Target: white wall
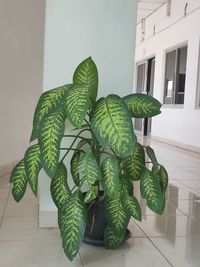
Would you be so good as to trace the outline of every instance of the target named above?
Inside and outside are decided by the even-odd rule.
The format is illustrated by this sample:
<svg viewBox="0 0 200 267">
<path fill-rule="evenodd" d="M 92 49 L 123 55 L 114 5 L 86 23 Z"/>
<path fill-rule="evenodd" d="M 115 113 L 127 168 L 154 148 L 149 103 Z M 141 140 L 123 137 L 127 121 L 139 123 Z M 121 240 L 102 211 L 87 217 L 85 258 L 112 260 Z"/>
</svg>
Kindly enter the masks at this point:
<svg viewBox="0 0 200 267">
<path fill-rule="evenodd" d="M 44 19 L 45 11 L 45 1 L 25 0 L 20 0 L 16 1 L 10 0 L 0 0 L 0 166 L 8 164 L 23 157 L 24 151 L 28 145 L 32 126 L 32 121 L 34 109 L 38 98 L 42 90 L 43 48 Z"/>
<path fill-rule="evenodd" d="M 53 88 L 66 83 L 71 83 L 73 73 L 76 67 L 81 61 L 90 56 L 93 58 L 97 65 L 99 72 L 99 77 L 100 81 L 99 86 L 100 91 L 99 96 L 114 93 L 121 95 L 132 93 L 133 81 L 134 50 L 135 42 L 137 2 L 132 0 L 61 0 L 57 1 L 51 0 L 47 0 L 46 10 L 45 47 L 44 70 L 44 88 L 47 89 Z M 42 216 L 46 212 L 56 211 L 55 207 L 52 202 L 49 192 L 49 179 L 43 175 L 40 180 L 40 226 L 48 225 L 48 221 L 44 222 Z"/>
<path fill-rule="evenodd" d="M 140 23 L 137 28 L 137 36 L 136 53 L 135 58 L 137 62 L 141 61 L 155 55 L 156 59 L 155 72 L 154 97 L 158 98 L 163 103 L 165 66 L 165 54 L 168 49 L 175 47 L 184 43 L 188 43 L 187 69 L 185 91 L 185 101 L 184 106 L 180 107 L 177 106 L 171 107 L 163 105 L 162 114 L 153 119 L 152 132 L 152 136 L 155 136 L 191 146 L 200 148 L 200 109 L 196 108 L 197 81 L 199 75 L 198 70 L 199 52 L 200 30 L 199 26 L 200 16 L 200 1 L 192 0 L 187 1 L 188 3 L 188 11 L 187 16 L 184 17 L 184 9 L 186 1 L 178 0 L 173 0 L 172 3 L 171 17 L 166 17 L 166 5 L 162 6 L 159 10 L 146 19 L 145 41 L 141 42 L 140 30 Z M 153 28 L 155 24 L 156 34 L 153 36 Z"/>
<path fill-rule="evenodd" d="M 129 93 L 132 90 L 133 78 L 134 44 L 135 40 L 135 25 L 137 8 L 136 7 L 136 1 L 130 0 L 75 0 L 61 0 L 57 1 L 51 0 L 46 0 L 46 15 L 45 46 L 44 88 L 49 89 L 65 83 L 70 83 L 72 80 L 72 75 L 75 68 L 83 59 L 92 56 L 98 67 L 100 80 L 99 89 L 103 91 L 98 95 L 107 94 L 113 92 L 121 94 Z"/>
</svg>

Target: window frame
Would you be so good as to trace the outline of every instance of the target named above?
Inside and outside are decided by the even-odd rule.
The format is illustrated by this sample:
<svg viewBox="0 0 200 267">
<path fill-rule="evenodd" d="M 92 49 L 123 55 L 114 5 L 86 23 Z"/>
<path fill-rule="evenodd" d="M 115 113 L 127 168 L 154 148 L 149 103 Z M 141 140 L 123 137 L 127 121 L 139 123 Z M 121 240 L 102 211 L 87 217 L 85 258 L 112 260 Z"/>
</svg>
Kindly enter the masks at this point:
<svg viewBox="0 0 200 267">
<path fill-rule="evenodd" d="M 196 82 L 197 80 L 196 87 L 196 94 L 195 105 L 195 109 L 200 109 L 200 40 L 199 42 L 198 57 L 198 62 L 197 75 Z"/>
<path fill-rule="evenodd" d="M 163 88 L 163 107 L 169 108 L 184 109 L 185 99 L 183 104 L 170 103 L 172 104 L 165 103 L 165 94 L 166 84 L 165 86 L 166 78 L 166 73 L 167 69 L 166 67 L 167 59 L 167 55 L 169 52 L 176 51 L 175 66 L 175 85 L 176 87 L 177 79 L 177 74 L 179 66 L 179 64 L 177 63 L 180 57 L 180 55 L 177 51 L 185 47 L 187 47 L 187 53 L 188 51 L 188 41 L 185 41 L 167 49 L 164 52 L 164 71 Z M 173 95 L 173 102 L 175 102 L 175 99 L 176 91 Z M 187 76 L 187 59 L 186 61 L 186 78 Z M 184 91 L 184 95 L 185 97 L 185 93 Z M 188 57 L 188 54 L 187 55 Z"/>
</svg>

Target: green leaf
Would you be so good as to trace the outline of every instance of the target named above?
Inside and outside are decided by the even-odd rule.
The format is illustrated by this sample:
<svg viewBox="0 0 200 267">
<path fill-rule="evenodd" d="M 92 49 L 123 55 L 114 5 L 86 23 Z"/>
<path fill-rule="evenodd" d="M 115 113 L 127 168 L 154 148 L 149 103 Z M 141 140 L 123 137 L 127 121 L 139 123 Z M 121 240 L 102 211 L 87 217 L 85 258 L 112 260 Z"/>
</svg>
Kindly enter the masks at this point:
<svg viewBox="0 0 200 267">
<path fill-rule="evenodd" d="M 72 85 L 66 85 L 50 90 L 42 94 L 38 102 L 35 112 L 33 122 L 33 129 L 30 142 L 38 138 L 38 131 L 43 118 L 44 118 L 51 113 L 56 111 L 57 109 L 62 107 L 64 97 L 66 92 L 70 87 Z"/>
<path fill-rule="evenodd" d="M 121 198 L 120 195 L 114 199 L 107 199 L 106 204 L 105 214 L 107 219 L 108 223 L 112 228 L 117 235 L 122 236 L 125 232 L 130 219 L 130 214 L 126 212 L 126 211 L 123 207 L 121 202 Z"/>
<path fill-rule="evenodd" d="M 72 129 L 72 131 L 76 131 L 80 129 L 83 129 L 88 128 L 88 124 L 82 124 L 80 128 L 76 128 Z"/>
<path fill-rule="evenodd" d="M 94 62 L 91 57 L 89 57 L 79 64 L 75 71 L 74 75 L 73 76 L 73 83 L 76 84 L 81 84 L 94 85 L 93 99 L 95 100 L 97 95 L 98 83 L 98 73 L 97 68 Z"/>
<path fill-rule="evenodd" d="M 158 163 L 156 156 L 154 151 L 151 147 L 147 146 L 146 149 L 147 154 L 154 165 L 157 165 Z"/>
<path fill-rule="evenodd" d="M 140 206 L 138 200 L 133 196 L 127 195 L 125 194 L 123 198 L 122 196 L 122 204 L 124 208 L 131 216 L 137 220 L 141 221 L 141 217 L 142 217 Z"/>
<path fill-rule="evenodd" d="M 71 169 L 71 173 L 73 180 L 75 184 L 75 185 L 79 186 L 80 182 L 80 180 L 78 168 L 81 152 L 77 151 L 79 152 L 75 152 L 72 157 L 71 160 L 70 165 Z"/>
<path fill-rule="evenodd" d="M 77 145 L 76 148 L 78 149 L 82 149 L 85 145 L 89 144 L 90 146 L 91 142 L 91 139 L 86 139 L 88 140 L 83 139 L 81 140 L 80 141 Z"/>
<path fill-rule="evenodd" d="M 12 182 L 12 194 L 16 202 L 18 202 L 21 200 L 25 193 L 27 186 L 28 180 L 26 175 L 25 168 L 24 160 L 21 160 L 15 167 L 11 173 L 10 182 Z"/>
<path fill-rule="evenodd" d="M 133 153 L 133 154 L 124 159 L 123 163 L 124 163 L 123 169 L 127 177 L 132 180 L 140 180 L 142 174 L 145 168 L 145 155 L 143 146 L 141 144 L 137 143 L 137 144 Z"/>
<path fill-rule="evenodd" d="M 67 170 L 65 166 L 62 161 L 58 164 L 58 168 L 56 173 L 54 177 L 52 178 L 51 183 L 51 195 L 54 202 L 57 207 L 57 208 L 61 209 L 67 201 L 69 198 L 71 194 L 70 190 L 68 186 L 67 179 Z"/>
<path fill-rule="evenodd" d="M 168 184 L 168 174 L 165 168 L 163 167 L 165 166 L 160 165 L 159 176 L 161 183 L 162 192 L 166 192 L 166 191 Z"/>
<path fill-rule="evenodd" d="M 165 193 L 168 185 L 168 174 L 166 170 L 163 165 L 161 165 L 157 163 L 152 166 L 152 172 L 156 178 L 160 181 L 162 192 L 163 193 Z"/>
<path fill-rule="evenodd" d="M 110 226 L 108 225 L 105 230 L 104 235 L 104 242 L 106 249 L 114 249 L 118 248 L 121 244 L 124 238 L 124 232 L 122 235 L 118 236 Z"/>
<path fill-rule="evenodd" d="M 38 178 L 39 173 L 42 167 L 41 161 L 41 157 L 40 148 L 38 144 L 36 144 L 28 148 L 25 154 L 24 161 L 25 165 L 25 169 L 28 181 L 32 190 L 35 195 L 36 196 L 37 196 Z"/>
<path fill-rule="evenodd" d="M 92 152 L 93 151 L 89 151 L 83 155 L 80 160 L 79 163 L 78 169 L 81 181 L 82 180 L 86 180 L 89 185 L 91 185 L 95 183 L 100 177 L 100 169 L 94 156 Z"/>
<path fill-rule="evenodd" d="M 76 192 L 71 195 L 67 203 L 65 208 L 65 212 L 63 213 L 58 217 L 62 240 L 62 245 L 65 253 L 68 258 L 72 261 L 77 254 L 79 250 L 80 246 L 80 243 L 84 235 L 86 223 L 86 210 L 85 206 L 83 202 L 83 197 L 80 191 L 78 189 Z"/>
<path fill-rule="evenodd" d="M 124 175 L 126 174 L 123 174 L 120 178 L 120 191 L 123 197 L 123 194 L 128 194 L 132 196 L 133 194 L 133 183 L 129 178 Z"/>
<path fill-rule="evenodd" d="M 136 94 L 132 94 L 128 95 L 123 98 L 127 105 L 132 117 L 137 118 L 143 118 L 152 117 L 157 115 L 161 113 L 160 109 L 162 105 L 159 101 L 151 96 L 145 94 L 137 93 Z"/>
<path fill-rule="evenodd" d="M 42 161 L 42 165 L 47 174 L 51 177 L 55 175 L 58 165 L 60 150 L 60 144 L 64 133 L 66 116 L 63 110 L 59 110 L 56 112 L 51 114 L 46 117 L 45 118 L 42 123 L 39 132 L 39 142 L 41 153 Z"/>
<path fill-rule="evenodd" d="M 91 186 L 91 187 L 87 193 L 86 194 L 84 199 L 84 203 L 89 203 L 91 202 L 97 197 L 98 193 L 98 186 Z"/>
<path fill-rule="evenodd" d="M 160 182 L 155 176 L 154 178 L 154 174 L 147 169 L 143 172 L 140 183 L 140 190 L 142 197 L 146 199 L 147 201 L 147 206 L 153 211 L 159 214 L 162 214 L 164 206 L 164 195 L 162 194 Z"/>
<path fill-rule="evenodd" d="M 94 133 L 98 141 L 102 147 L 107 148 L 112 148 L 119 157 L 124 158 L 132 154 L 134 150 L 136 139 L 133 130 L 132 120 L 126 105 L 120 97 L 116 95 L 110 95 L 106 98 L 102 98 L 98 100 L 91 114 L 91 126 Z"/>
<path fill-rule="evenodd" d="M 110 157 L 106 158 L 102 164 L 102 184 L 104 189 L 106 193 L 110 198 L 114 198 L 118 193 L 119 181 L 118 167 L 118 163 L 117 159 L 113 156 L 108 156 Z"/>
<path fill-rule="evenodd" d="M 82 124 L 83 123 L 88 110 L 92 106 L 91 99 L 94 93 L 94 86 L 81 84 L 83 85 L 74 85 L 70 88 L 66 94 L 65 102 L 64 105 L 67 116 L 70 121 L 75 127 L 80 128 L 81 128 Z"/>
</svg>

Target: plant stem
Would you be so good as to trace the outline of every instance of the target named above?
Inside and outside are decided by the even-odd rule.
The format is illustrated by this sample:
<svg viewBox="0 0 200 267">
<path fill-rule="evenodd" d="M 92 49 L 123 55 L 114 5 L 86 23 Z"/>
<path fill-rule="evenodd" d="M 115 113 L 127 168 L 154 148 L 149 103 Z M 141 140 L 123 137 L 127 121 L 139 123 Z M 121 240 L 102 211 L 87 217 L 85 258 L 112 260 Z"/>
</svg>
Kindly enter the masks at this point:
<svg viewBox="0 0 200 267">
<path fill-rule="evenodd" d="M 84 129 L 82 130 L 78 133 L 76 137 L 73 141 L 70 147 L 69 148 L 69 149 L 65 154 L 61 160 L 62 161 L 63 161 L 70 151 L 78 138 L 79 138 L 80 134 L 84 132 L 84 131 L 88 131 L 88 129 Z"/>
<path fill-rule="evenodd" d="M 70 190 L 71 194 L 72 192 L 77 186 L 75 184 L 74 187 Z"/>
<path fill-rule="evenodd" d="M 70 191 L 71 191 L 71 194 L 72 192 L 76 187 L 80 187 L 78 188 L 81 189 L 81 186 L 84 184 L 82 183 L 86 180 L 82 180 L 79 182 L 81 182 L 79 186 L 75 185 L 74 186 Z"/>
<path fill-rule="evenodd" d="M 79 149 L 69 148 L 60 148 L 60 150 L 66 150 L 77 151 L 81 151 L 79 152 L 85 153 L 85 151 Z"/>
<path fill-rule="evenodd" d="M 91 129 L 89 122 L 87 119 L 84 119 L 84 120 L 87 124 L 90 129 Z"/>
<path fill-rule="evenodd" d="M 105 154 L 112 155 L 111 153 L 104 151 L 100 151 L 101 154 Z"/>
<path fill-rule="evenodd" d="M 82 137 L 83 136 L 79 136 L 78 137 L 79 138 L 84 140 L 88 142 L 89 144 L 89 142 L 88 138 Z M 63 135 L 63 137 L 74 137 L 74 139 L 78 135 Z M 86 130 L 88 129 L 83 129 Z M 89 129 L 88 130 L 89 132 Z"/>
<path fill-rule="evenodd" d="M 111 150 L 115 156 L 117 158 L 118 158 L 114 150 L 111 148 Z"/>
</svg>

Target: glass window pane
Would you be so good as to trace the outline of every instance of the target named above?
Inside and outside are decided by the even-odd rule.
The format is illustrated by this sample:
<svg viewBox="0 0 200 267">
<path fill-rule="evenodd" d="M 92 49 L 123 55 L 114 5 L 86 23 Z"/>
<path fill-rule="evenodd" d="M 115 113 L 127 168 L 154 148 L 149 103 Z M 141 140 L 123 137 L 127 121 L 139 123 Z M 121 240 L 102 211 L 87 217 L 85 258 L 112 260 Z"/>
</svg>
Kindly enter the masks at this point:
<svg viewBox="0 0 200 267">
<path fill-rule="evenodd" d="M 173 100 L 174 83 L 175 81 L 175 74 L 176 56 L 176 50 L 169 52 L 166 55 L 166 63 L 165 80 L 165 84 L 164 99 L 164 103 L 167 104 L 171 104 Z"/>
<path fill-rule="evenodd" d="M 142 64 L 141 64 L 137 66 L 137 80 L 136 91 L 139 93 L 143 92 L 145 89 L 145 75 L 146 67 L 146 63 Z"/>
<path fill-rule="evenodd" d="M 182 47 L 184 48 L 178 49 L 178 67 L 177 80 L 176 91 L 176 95 L 175 104 L 184 104 L 184 100 L 185 86 L 186 72 L 187 54 L 187 47 Z"/>
</svg>

